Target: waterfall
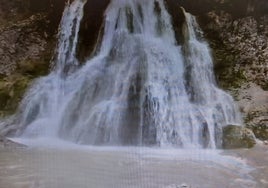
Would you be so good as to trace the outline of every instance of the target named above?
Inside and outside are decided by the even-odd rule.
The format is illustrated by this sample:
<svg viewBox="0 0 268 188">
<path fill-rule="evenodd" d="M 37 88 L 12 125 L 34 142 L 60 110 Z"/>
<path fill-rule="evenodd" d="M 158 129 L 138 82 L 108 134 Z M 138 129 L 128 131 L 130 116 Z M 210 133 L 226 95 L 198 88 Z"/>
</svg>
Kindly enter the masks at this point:
<svg viewBox="0 0 268 188">
<path fill-rule="evenodd" d="M 18 136 L 34 139 L 40 137 L 46 137 L 59 138 L 80 144 L 101 145 L 167 146 L 185 148 L 215 148 L 221 145 L 221 133 L 222 127 L 228 124 L 240 124 L 240 118 L 231 96 L 217 88 L 213 72 L 213 63 L 208 45 L 203 38 L 201 31 L 194 16 L 184 11 L 185 21 L 183 28 L 183 36 L 184 40 L 182 44 L 177 43 L 170 15 L 167 10 L 163 0 L 112 0 L 106 10 L 104 24 L 104 31 L 97 56 L 80 63 L 76 58 L 76 51 L 80 22 L 83 16 L 83 7 L 86 1 L 82 0 L 74 0 L 71 4 L 67 4 L 63 16 L 59 33 L 59 41 L 54 62 L 54 67 L 49 75 L 36 81 L 23 100 L 19 111 L 17 115 L 19 127 Z"/>
<path fill-rule="evenodd" d="M 83 8 L 86 2 L 85 0 L 81 0 L 77 1 L 73 1 L 72 5 L 68 0 L 65 10 L 64 10 L 62 19 L 60 25 L 59 40 L 57 49 L 56 54 L 56 58 L 54 61 L 55 65 L 55 70 L 59 72 L 64 73 L 68 72 L 70 68 L 76 65 L 78 65 L 78 62 L 75 56 L 76 54 L 76 50 L 78 38 L 78 31 L 79 33 L 81 19 L 83 18 Z"/>
</svg>

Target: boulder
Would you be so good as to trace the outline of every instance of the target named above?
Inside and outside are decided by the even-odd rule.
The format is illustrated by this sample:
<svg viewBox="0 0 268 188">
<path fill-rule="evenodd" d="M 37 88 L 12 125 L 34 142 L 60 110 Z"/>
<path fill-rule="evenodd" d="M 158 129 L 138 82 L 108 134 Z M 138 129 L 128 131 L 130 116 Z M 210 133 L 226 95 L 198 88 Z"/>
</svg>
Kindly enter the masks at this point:
<svg viewBox="0 0 268 188">
<path fill-rule="evenodd" d="M 223 145 L 222 143 L 223 149 L 229 149 L 248 148 L 252 148 L 256 143 L 256 141 L 254 133 L 249 129 L 242 126 L 234 125 L 228 125 L 223 128 Z"/>
</svg>

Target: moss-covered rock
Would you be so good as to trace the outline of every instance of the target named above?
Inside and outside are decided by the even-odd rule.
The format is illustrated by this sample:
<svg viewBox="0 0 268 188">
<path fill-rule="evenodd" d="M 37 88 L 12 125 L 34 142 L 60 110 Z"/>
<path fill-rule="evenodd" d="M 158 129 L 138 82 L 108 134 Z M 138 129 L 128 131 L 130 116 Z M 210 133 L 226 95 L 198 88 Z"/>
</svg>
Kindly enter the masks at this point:
<svg viewBox="0 0 268 188">
<path fill-rule="evenodd" d="M 14 113 L 20 102 L 27 88 L 31 82 L 32 78 L 19 74 L 15 74 L 17 75 L 12 75 L 1 80 L 0 81 L 0 117 Z"/>
<path fill-rule="evenodd" d="M 226 149 L 248 148 L 249 148 L 253 147 L 256 143 L 255 136 L 251 130 L 246 128 L 242 126 L 233 125 L 229 125 L 223 128 L 223 148 Z"/>
<path fill-rule="evenodd" d="M 49 68 L 49 63 L 46 61 L 38 60 L 40 61 L 29 59 L 28 59 L 18 62 L 17 67 L 17 71 L 24 75 L 28 75 L 32 77 L 41 76 L 39 75 L 44 75 L 48 74 Z"/>
<path fill-rule="evenodd" d="M 6 83 L 2 81 L 0 81 L 0 109 L 2 109 L 7 105 L 7 101 L 11 98 L 10 97 L 8 90 L 6 88 Z"/>
</svg>

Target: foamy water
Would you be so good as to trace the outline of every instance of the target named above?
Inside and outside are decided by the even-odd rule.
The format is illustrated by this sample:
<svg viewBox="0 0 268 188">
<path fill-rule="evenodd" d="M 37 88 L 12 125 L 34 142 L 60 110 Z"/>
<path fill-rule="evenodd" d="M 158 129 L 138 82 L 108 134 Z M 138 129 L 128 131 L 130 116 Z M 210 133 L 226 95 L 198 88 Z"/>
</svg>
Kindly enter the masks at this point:
<svg viewBox="0 0 268 188">
<path fill-rule="evenodd" d="M 56 144 L 50 145 L 46 139 L 38 140 L 19 140 L 25 144 L 29 144 L 28 149 L 15 151 L 9 150 L 1 150 L 0 155 L 0 187 L 14 188 L 18 187 L 51 188 L 49 187 L 80 188 L 88 187 L 97 188 L 106 188 L 110 187 L 121 188 L 163 188 L 180 186 L 185 184 L 194 188 L 222 188 L 226 187 L 235 188 L 259 188 L 256 179 L 250 174 L 256 169 L 249 165 L 245 159 L 222 154 L 223 151 L 217 150 L 189 149 L 165 149 L 141 147 L 101 147 L 76 145 L 71 143 L 51 140 Z"/>
</svg>

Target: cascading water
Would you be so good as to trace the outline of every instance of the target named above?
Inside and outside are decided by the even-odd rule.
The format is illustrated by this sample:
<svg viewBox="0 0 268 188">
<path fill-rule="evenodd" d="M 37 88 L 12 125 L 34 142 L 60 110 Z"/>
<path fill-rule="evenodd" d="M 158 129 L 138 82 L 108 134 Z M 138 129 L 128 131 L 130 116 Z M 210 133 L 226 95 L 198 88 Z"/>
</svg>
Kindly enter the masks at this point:
<svg viewBox="0 0 268 188">
<path fill-rule="evenodd" d="M 200 148 L 214 148 L 220 145 L 221 128 L 230 123 L 239 123 L 239 116 L 235 109 L 234 102 L 230 96 L 216 87 L 213 71 L 213 64 L 207 43 L 202 39 L 202 34 L 194 17 L 185 11 L 185 23 L 183 27 L 184 42 L 181 46 L 177 44 L 170 16 L 165 7 L 163 0 L 112 0 L 105 13 L 105 26 L 99 50 L 94 58 L 86 61 L 83 66 L 78 67 L 79 62 L 75 59 L 79 27 L 83 12 L 84 0 L 76 0 L 66 6 L 62 20 L 56 57 L 54 61 L 55 67 L 48 76 L 38 80 L 29 91 L 22 103 L 18 117 L 20 129 L 17 134 L 27 138 L 49 137 L 60 138 L 81 144 L 100 145 L 145 145 L 170 146 L 187 148 L 191 147 Z"/>
</svg>

